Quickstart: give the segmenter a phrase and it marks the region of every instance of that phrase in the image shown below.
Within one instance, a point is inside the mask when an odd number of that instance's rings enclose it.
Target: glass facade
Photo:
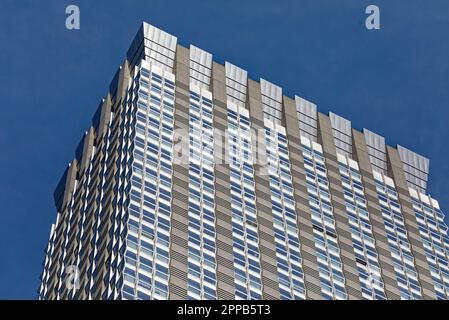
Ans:
[[[340,249],[338,244],[336,227],[334,218],[326,166],[325,159],[321,145],[301,136],[301,144],[305,170],[309,205],[312,219],[313,231],[320,278],[321,291],[323,298],[340,300],[348,298],[345,287],[345,278],[343,272],[343,266],[340,255]]]
[[[384,284],[381,275],[381,269],[378,259],[378,255],[375,244],[370,216],[367,205],[361,173],[357,162],[344,155],[337,153],[338,162],[348,219],[348,224],[350,229],[352,241],[360,283],[362,294],[365,299],[385,300]]]
[[[447,235],[448,228],[444,221],[444,215],[439,206],[438,202],[430,197],[418,192],[414,189],[410,189],[410,193],[414,211],[419,228],[420,237],[424,245],[425,252],[436,294],[438,299],[446,301],[449,297],[449,238]]]
[[[239,107],[228,101],[228,133],[231,201],[233,249],[235,284],[235,295],[236,299],[262,299],[261,267],[260,263],[259,240],[257,219],[255,186],[251,137],[250,121],[248,111],[241,107]]]
[[[212,96],[210,92],[204,89],[200,89],[191,85],[189,113],[189,194],[188,255],[188,299],[217,299],[216,256],[215,205],[213,135],[213,113]]]
[[[368,130],[354,130],[350,121],[332,113],[325,115],[317,111],[317,105],[295,95],[295,100],[283,95],[282,88],[262,79],[258,82],[249,79],[246,71],[227,62],[223,65],[213,61],[212,54],[194,46],[184,47],[177,43],[177,38],[144,22],[139,30],[97,111],[54,192],[57,218],[51,228],[39,290],[39,299],[372,299],[449,299],[449,246],[448,229],[438,202],[426,194],[429,171],[429,160],[405,148],[387,146],[384,138]],[[179,132],[183,131],[182,141],[186,142],[188,161],[179,163]],[[78,281],[72,286],[66,284],[73,272]]]
[[[287,136],[283,127],[274,123],[269,120],[265,120],[265,132],[267,164],[271,197],[275,243],[276,251],[277,269],[279,280],[280,299],[305,299],[306,290],[305,289],[299,238],[298,232],[297,217],[289,156]]]
[[[394,182],[391,178],[376,171],[373,171],[376,186],[377,194],[381,210],[388,239],[388,243],[392,259],[397,282],[401,297],[401,299],[411,299],[413,300],[422,298],[422,289],[418,279],[418,274],[416,269],[413,255],[411,251],[411,246],[408,238],[403,215],[401,209],[398,196]]]
[[[123,299],[168,299],[169,262],[170,256],[170,227],[171,215],[173,130],[174,120],[174,76],[154,66],[147,68],[142,67],[136,81],[136,119],[130,194],[129,215],[127,227],[123,290]]]

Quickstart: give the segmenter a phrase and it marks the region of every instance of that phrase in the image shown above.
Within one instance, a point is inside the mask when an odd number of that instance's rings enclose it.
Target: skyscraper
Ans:
[[[350,121],[332,113],[326,115],[318,112],[315,104],[297,96],[293,99],[284,95],[280,87],[263,79],[258,82],[249,78],[246,71],[228,62],[224,65],[214,62],[211,54],[194,46],[187,48],[177,44],[177,38],[144,22],[139,30],[105,97],[94,114],[91,126],[84,135],[54,193],[57,217],[50,234],[39,291],[39,299],[449,299],[449,240],[443,214],[437,201],[426,193],[429,160],[401,146],[389,147],[382,136],[365,129],[361,131],[352,128]]]

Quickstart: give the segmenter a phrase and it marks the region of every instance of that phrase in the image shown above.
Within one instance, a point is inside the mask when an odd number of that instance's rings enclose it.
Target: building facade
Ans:
[[[326,115],[318,112],[315,104],[297,96],[293,99],[284,95],[281,88],[263,79],[258,82],[249,78],[246,71],[228,62],[222,65],[214,61],[211,54],[192,45],[188,48],[177,44],[177,38],[144,22],[140,28],[95,115],[54,193],[57,217],[51,229],[38,295],[40,299],[449,299],[449,240],[443,214],[437,201],[426,193],[429,163],[427,159],[401,146],[389,147],[383,137],[365,129],[361,131],[352,128],[350,121],[332,113]]]

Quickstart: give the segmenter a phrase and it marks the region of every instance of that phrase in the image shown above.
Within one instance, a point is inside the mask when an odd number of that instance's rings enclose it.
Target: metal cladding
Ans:
[[[437,201],[426,193],[429,170],[429,160],[400,146],[396,148],[387,145],[383,137],[365,129],[361,132],[353,129],[350,121],[333,113],[326,115],[318,112],[315,104],[297,96],[292,99],[282,94],[282,88],[262,79],[258,82],[248,78],[247,71],[228,62],[223,65],[214,62],[211,54],[193,45],[187,48],[177,44],[177,38],[145,22],[139,30],[92,120],[92,125],[83,136],[54,193],[57,216],[50,233],[39,290],[40,299],[449,299],[449,240],[443,214]]]

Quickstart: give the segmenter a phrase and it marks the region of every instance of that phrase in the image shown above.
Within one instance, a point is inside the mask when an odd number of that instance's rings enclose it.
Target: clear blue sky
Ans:
[[[56,214],[52,198],[54,188],[66,166],[73,156],[74,151],[115,71],[124,58],[127,49],[140,24],[144,20],[177,36],[182,44],[193,44],[214,54],[215,59],[222,62],[227,60],[248,70],[252,79],[262,77],[283,87],[285,93],[291,96],[297,94],[317,103],[321,112],[332,111],[351,120],[355,128],[367,128],[386,137],[390,145],[400,144],[430,158],[430,193],[440,201],[443,210],[449,211],[448,179],[449,175],[449,126],[449,1],[319,0],[270,1],[254,0],[174,1],[130,0],[124,1],[2,0],[0,6],[0,278],[0,298],[35,298],[51,223],[55,221]],[[381,10],[381,31],[367,31],[364,26],[365,9],[368,4],[378,4]],[[81,30],[71,32],[65,28],[65,7],[71,3],[79,5],[81,12]]]

